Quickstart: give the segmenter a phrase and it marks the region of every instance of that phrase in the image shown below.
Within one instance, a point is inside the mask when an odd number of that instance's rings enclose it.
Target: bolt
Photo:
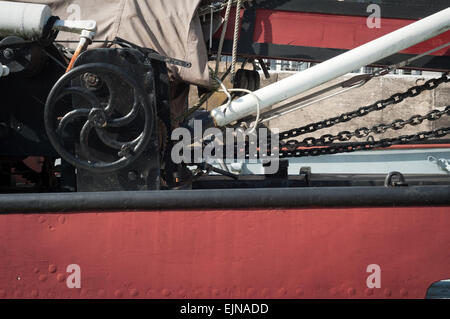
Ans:
[[[138,173],[135,171],[130,171],[128,174],[128,179],[131,181],[137,181],[138,179]]]
[[[15,55],[13,50],[11,49],[6,49],[3,51],[3,55],[6,59],[10,59],[10,60],[14,58]]]
[[[107,126],[107,118],[105,113],[104,110],[100,109],[92,109],[92,110],[89,115],[89,120],[93,122],[95,126],[99,128],[103,128]]]
[[[100,78],[96,75],[92,73],[86,73],[83,75],[83,79],[86,84],[88,87],[92,87],[94,88],[99,86],[100,82]]]
[[[53,265],[49,265],[48,272],[51,273],[56,273],[57,269],[57,266],[56,266],[52,264]]]
[[[119,158],[120,157],[130,158],[133,154],[133,148],[128,145],[124,145],[121,150],[118,154]]]

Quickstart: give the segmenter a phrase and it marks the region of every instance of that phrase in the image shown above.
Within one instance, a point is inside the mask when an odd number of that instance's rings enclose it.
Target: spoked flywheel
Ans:
[[[137,159],[147,147],[153,134],[155,114],[153,95],[146,93],[136,80],[116,66],[105,63],[91,63],[79,66],[63,76],[56,84],[50,93],[45,106],[45,125],[47,134],[54,148],[64,160],[76,167],[99,173],[106,173],[119,170],[129,165]]]

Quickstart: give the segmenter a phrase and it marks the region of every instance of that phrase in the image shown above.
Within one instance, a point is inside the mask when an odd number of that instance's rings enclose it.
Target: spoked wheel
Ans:
[[[133,163],[146,149],[153,134],[155,114],[154,103],[151,98],[134,79],[117,67],[111,64],[101,63],[92,63],[79,66],[63,76],[52,89],[46,103],[44,116],[46,132],[54,148],[64,160],[76,167],[99,173],[106,173],[119,170]],[[124,135],[117,132],[129,131],[131,126],[133,132],[132,137],[127,133],[128,140],[118,140]],[[91,146],[102,144],[101,150],[108,149],[108,156],[102,156],[105,152],[99,152],[97,147]],[[94,139],[96,143],[89,143]]]

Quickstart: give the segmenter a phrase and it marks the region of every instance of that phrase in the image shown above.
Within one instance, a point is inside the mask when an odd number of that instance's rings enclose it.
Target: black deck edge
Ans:
[[[89,193],[20,194],[8,195],[0,195],[0,214],[53,213],[67,213],[108,211],[106,212],[129,211],[193,210],[216,209],[260,209],[283,208],[327,208],[378,207],[405,207],[418,206],[422,207],[439,206],[450,206],[450,186],[419,186],[394,188],[378,187],[353,187],[253,189],[207,190],[161,191]]]
[[[277,59],[283,59],[291,61],[298,61],[319,62],[326,61],[344,53],[350,51],[345,49],[331,48],[308,47],[304,46],[282,45],[267,43],[259,43],[247,42],[241,41],[239,49],[239,56],[243,57]],[[438,56],[428,55],[412,62],[403,69],[415,69],[427,71],[445,72],[450,70],[450,56]],[[410,59],[417,56],[413,54],[397,53],[374,63],[368,66],[379,67],[393,65]],[[232,45],[232,40],[225,40],[223,47],[223,55],[231,55]],[[216,52],[219,40],[213,39],[213,52]]]
[[[421,19],[440,11],[448,7],[448,2],[444,0],[379,0],[375,1],[371,0],[352,0],[348,1],[330,0],[257,0],[252,2],[251,8],[278,10],[294,12],[304,12],[339,15],[362,16],[368,16],[367,8],[369,4],[376,4],[380,5],[383,18],[412,19]]]

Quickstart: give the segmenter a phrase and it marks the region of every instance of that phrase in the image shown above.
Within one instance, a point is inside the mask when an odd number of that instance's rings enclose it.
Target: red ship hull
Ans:
[[[435,282],[450,278],[450,255],[447,248],[450,242],[450,207],[389,207],[377,208],[226,210],[194,210],[130,212],[90,212],[55,214],[13,214],[0,216],[0,249],[3,257],[0,261],[0,298],[7,298],[204,298],[424,298],[429,287]],[[81,289],[68,289],[67,282],[66,266],[77,263],[81,269]],[[369,289],[366,282],[368,277],[367,267],[372,264],[381,266],[381,288]]]
[[[69,299],[88,298],[218,299],[368,298],[425,298],[431,284],[450,278],[450,204],[450,186],[435,187],[360,187],[246,190],[194,191],[95,193],[1,195],[0,220],[0,299],[41,298]],[[304,12],[291,6],[272,9],[264,7],[248,9],[244,15],[239,54],[245,57],[258,57],[321,62],[408,24],[422,17],[398,17],[394,10],[391,16],[384,17],[381,29],[367,29],[366,20],[360,13],[342,12],[337,15],[328,14],[324,5],[318,10]],[[379,65],[396,63],[450,41],[450,31],[383,61]],[[415,68],[431,70],[450,70],[450,52],[446,49],[416,61]],[[68,281],[72,274],[69,265],[79,265],[80,287],[71,287]],[[379,265],[379,287],[373,288],[368,283],[371,276],[370,265]],[[233,22],[229,22],[224,54],[230,53]],[[217,46],[219,30],[214,41]]]

